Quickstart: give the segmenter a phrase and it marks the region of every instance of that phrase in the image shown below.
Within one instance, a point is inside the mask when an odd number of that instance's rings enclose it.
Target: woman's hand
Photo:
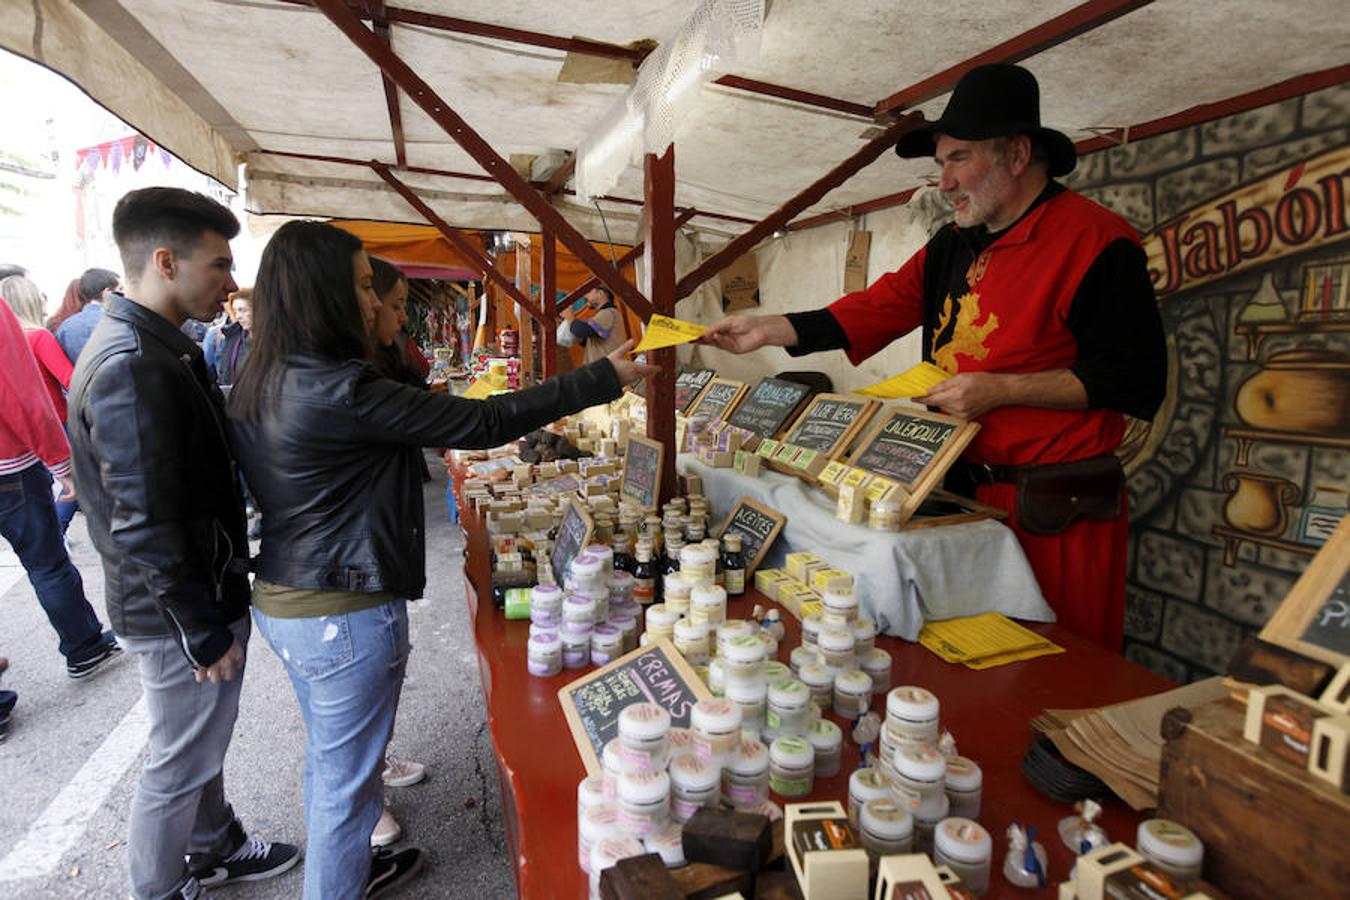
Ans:
[[[631,339],[606,356],[611,363],[622,385],[628,385],[647,378],[655,377],[660,371],[660,367],[652,364],[638,363],[628,358],[628,354],[636,343]]]

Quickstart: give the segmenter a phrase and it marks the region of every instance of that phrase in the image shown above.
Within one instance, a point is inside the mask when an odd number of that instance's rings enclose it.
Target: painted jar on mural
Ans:
[[[1241,385],[1236,396],[1236,412],[1243,421],[1254,428],[1285,432],[1333,435],[1350,435],[1350,359],[1343,354],[1313,345],[1302,345],[1272,355],[1262,368]]]
[[[1224,506],[1224,517],[1233,528],[1249,533],[1268,536],[1280,536],[1288,523],[1288,505],[1296,503],[1301,493],[1298,486],[1283,478],[1250,471],[1228,472],[1223,479],[1223,488],[1231,494]]]

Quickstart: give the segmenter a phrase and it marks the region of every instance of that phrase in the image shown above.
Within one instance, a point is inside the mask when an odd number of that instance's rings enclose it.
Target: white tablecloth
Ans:
[[[1012,531],[998,521],[990,520],[892,533],[844,523],[834,518],[834,504],[828,495],[796,478],[768,470],[758,478],[745,476],[732,469],[710,467],[686,453],[677,457],[678,472],[702,476],[704,491],[712,506],[714,525],[726,516],[740,496],[748,496],[787,516],[786,526],[759,566],[782,567],[787,553],[807,550],[854,576],[862,613],[874,619],[880,632],[914,641],[927,619],[946,619],[997,611],[1016,619],[1052,623],[1056,616],[1045,601],[1024,554]]]

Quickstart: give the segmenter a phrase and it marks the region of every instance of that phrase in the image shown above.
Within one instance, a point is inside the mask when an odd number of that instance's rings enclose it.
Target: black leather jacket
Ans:
[[[71,382],[68,419],[77,492],[91,537],[103,560],[108,617],[115,633],[127,636],[173,636],[194,666],[207,667],[225,654],[234,639],[227,625],[247,614],[249,594],[245,514],[234,463],[228,446],[222,398],[204,363],[201,350],[184,333],[156,313],[115,294],[81,355]]]
[[[422,447],[484,448],[496,446],[558,418],[618,397],[622,389],[612,364],[605,359],[526,390],[473,401],[419,389],[379,376],[365,363],[292,357],[256,423],[237,418],[231,405],[230,429],[251,492],[262,514],[262,543],[254,568],[259,578],[292,588],[365,592],[387,591],[406,599],[420,598],[426,581],[423,492],[418,462]]]

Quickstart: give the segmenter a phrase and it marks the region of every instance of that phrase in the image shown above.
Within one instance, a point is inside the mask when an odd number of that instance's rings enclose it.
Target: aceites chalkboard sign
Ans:
[[[846,451],[849,443],[867,423],[880,405],[877,401],[857,395],[823,393],[815,396],[787,430],[782,442],[816,451],[829,459],[834,459]]]
[[[1309,564],[1260,634],[1261,639],[1339,667],[1350,662],[1350,515],[1342,519],[1330,538]]]
[[[675,389],[675,407],[678,412],[685,413],[715,375],[714,371],[710,369],[687,369],[677,374]]]
[[[727,421],[733,426],[747,430],[763,438],[775,438],[809,398],[812,392],[811,388],[803,384],[770,377],[766,377],[749,390]]]
[[[629,434],[626,446],[620,492],[622,498],[646,510],[655,510],[659,502],[664,447],[660,442]]]
[[[572,559],[590,542],[594,527],[592,518],[580,502],[574,498],[568,501],[568,506],[559,525],[552,552],[551,561],[556,582],[562,585]]]
[[[724,419],[734,410],[748,388],[744,382],[720,378],[712,378],[702,392],[688,410],[688,417],[700,416],[712,419]]]
[[[689,727],[693,706],[700,700],[712,699],[711,693],[680,652],[666,639],[660,638],[569,684],[557,693],[575,743],[589,775],[602,775],[601,754],[606,743],[617,737],[619,715],[625,707],[638,703],[654,703],[669,712],[673,727]]]
[[[746,496],[741,496],[716,534],[719,539],[729,530],[742,535],[742,553],[745,563],[747,577],[751,576],[786,523],[786,516]]]

